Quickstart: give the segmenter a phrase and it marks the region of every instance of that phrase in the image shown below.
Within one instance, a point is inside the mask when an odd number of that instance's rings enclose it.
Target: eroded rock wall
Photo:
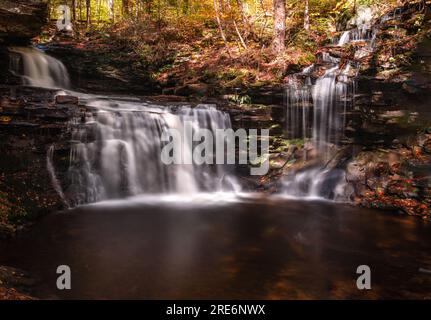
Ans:
[[[29,42],[30,39],[38,35],[47,20],[47,3],[43,0],[16,0],[12,1],[8,0],[2,0],[0,3],[0,43],[24,43]]]

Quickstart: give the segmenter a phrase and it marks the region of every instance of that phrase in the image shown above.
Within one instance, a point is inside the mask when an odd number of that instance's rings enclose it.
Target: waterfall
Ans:
[[[63,64],[58,60],[46,54],[40,50],[35,48],[19,47],[12,47],[8,49],[11,53],[10,66],[10,71],[14,74],[21,77],[24,85],[47,88],[70,88],[70,82],[67,70]]]
[[[190,123],[194,131],[204,128],[214,133],[216,129],[227,129],[232,127],[229,116],[210,105],[200,105],[194,108],[188,107],[171,108],[136,102],[115,100],[95,99],[87,104],[94,109],[93,113],[88,115],[84,122],[76,121],[73,125],[73,146],[71,150],[69,171],[70,187],[67,191],[73,205],[145,194],[182,194],[186,196],[198,192],[238,190],[239,185],[230,173],[228,166],[221,165],[194,164],[191,158],[183,164],[164,165],[161,160],[163,144],[161,137],[164,130],[174,128],[182,132],[185,123]],[[192,146],[183,141],[180,147],[190,151]]]
[[[140,99],[98,96],[73,92],[92,111],[69,122],[72,133],[69,167],[65,185],[69,186],[64,191],[55,172],[53,160],[54,146],[49,147],[47,154],[47,167],[53,186],[68,207],[110,199],[116,199],[144,194],[179,194],[187,196],[197,193],[221,191],[225,192],[238,191],[242,188],[231,173],[232,166],[215,164],[197,164],[193,162],[192,155],[193,148],[200,142],[191,142],[183,138],[176,147],[183,150],[184,164],[164,165],[161,159],[162,150],[166,143],[162,139],[162,133],[172,128],[182,132],[190,125],[192,133],[202,129],[208,130],[215,136],[216,129],[232,129],[229,115],[216,109],[215,105],[181,106],[167,107],[141,102]],[[11,47],[10,70],[16,75],[21,76],[24,85],[49,88],[70,88],[70,81],[66,68],[61,62],[37,49],[33,48]]]
[[[344,31],[338,42],[337,46],[343,46],[350,43],[358,41],[368,41],[372,40],[375,34],[375,30],[373,30],[373,28],[369,29],[363,26],[362,26],[355,29]]]
[[[322,52],[318,63],[305,68],[301,73],[291,76],[287,83],[286,134],[289,139],[302,139],[305,145],[304,150],[304,160],[305,168],[289,174],[283,183],[285,194],[296,197],[333,199],[334,200],[345,199],[345,171],[333,163],[338,151],[337,147],[345,136],[346,115],[354,106],[355,86],[355,77],[357,73],[357,65],[351,61],[345,61],[326,52]],[[372,49],[377,30],[371,24],[371,14],[370,10],[361,9],[355,20],[356,28],[344,32],[336,45],[340,46],[360,40],[368,43],[366,47],[362,46],[357,51],[354,57],[359,57]],[[325,70],[317,77],[313,77],[313,70]]]
[[[284,192],[289,195],[297,197],[339,199],[343,197],[344,181],[344,171],[337,168],[328,167],[328,163],[334,155],[334,146],[338,144],[343,137],[346,124],[346,113],[352,106],[355,84],[349,76],[351,68],[350,63],[341,69],[339,63],[328,68],[323,75],[314,81],[314,85],[309,75],[303,83],[293,80],[289,82],[287,90],[287,134],[290,139],[303,139],[305,144],[308,140],[312,145],[319,158],[318,164],[289,176],[284,183]],[[307,154],[304,150],[304,160],[307,160]]]
[[[338,46],[342,46],[346,44],[350,41],[350,35],[351,31],[349,30],[347,31],[345,31],[342,35],[338,43]]]
[[[55,172],[53,161],[54,152],[55,148],[52,144],[48,149],[47,153],[46,162],[47,168],[51,181],[53,187],[62,200],[66,207],[69,207],[69,204],[65,197],[60,181],[59,181]]]

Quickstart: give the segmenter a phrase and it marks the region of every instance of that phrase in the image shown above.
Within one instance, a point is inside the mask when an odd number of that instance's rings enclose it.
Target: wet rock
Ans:
[[[57,95],[55,98],[56,103],[59,104],[78,104],[79,101],[78,97],[69,95]]]
[[[364,47],[359,49],[355,52],[354,59],[357,60],[362,60],[368,58],[370,58],[372,56],[373,52],[370,48]]]
[[[366,171],[364,167],[357,162],[352,161],[348,164],[346,168],[346,180],[350,182],[358,182],[362,181],[365,182],[366,178]]]
[[[208,91],[208,85],[207,85],[203,83],[194,83],[190,84],[187,84],[179,87],[174,90],[174,94],[176,95],[185,96],[195,95],[202,96],[206,95]]]
[[[47,14],[47,5],[46,1],[38,0],[2,0],[0,3],[0,41],[17,43],[22,42],[26,42],[40,33],[41,29],[46,22]]]
[[[423,147],[428,140],[426,134],[419,134],[409,142],[411,148],[400,147],[396,149],[388,150],[363,151],[356,155],[353,160],[348,163],[346,167],[346,180],[352,186],[355,192],[353,196],[362,206],[373,207],[383,209],[398,209],[410,215],[416,215],[428,219],[431,214],[431,204],[429,200],[430,194],[430,173],[429,166],[431,159],[418,152],[423,151]]]
[[[423,148],[424,152],[429,153],[427,154],[431,154],[431,139],[430,139],[426,141],[425,141],[423,145]]]
[[[419,89],[411,83],[407,82],[405,82],[404,84],[403,82],[402,88],[406,91],[411,94],[417,94],[419,91]]]
[[[162,95],[174,95],[175,93],[175,89],[177,88],[173,87],[168,87],[170,88],[164,88],[162,91]]]
[[[208,85],[203,83],[192,83],[194,84],[189,84],[188,86],[193,93],[194,94],[202,96],[207,94],[208,92]]]

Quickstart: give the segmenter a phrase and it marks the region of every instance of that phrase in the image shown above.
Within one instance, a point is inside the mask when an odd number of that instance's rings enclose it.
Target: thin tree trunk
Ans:
[[[309,0],[305,0],[305,4],[304,19],[304,29],[308,31],[309,31],[310,27],[310,23],[309,10]]]
[[[91,0],[86,0],[86,19],[87,27],[90,26],[91,22]]]
[[[111,22],[114,23],[115,21],[115,11],[114,0],[108,0],[109,11],[110,15]]]
[[[275,54],[279,54],[285,50],[286,23],[286,15],[285,0],[273,0],[274,10],[274,33],[273,46],[273,50]]]
[[[147,8],[147,14],[150,15],[151,15],[152,9],[152,0],[146,0]]]
[[[97,0],[97,19],[98,23],[100,23],[101,17],[101,0]]]
[[[227,41],[221,22],[219,11],[219,5],[217,1],[218,0],[213,0],[215,12],[216,18],[220,34],[225,44],[225,46],[229,55],[230,56],[231,56],[230,51],[228,46]]]
[[[235,18],[232,14],[231,18],[233,22],[234,27],[240,41],[240,42],[244,49],[247,49],[247,46],[240,32],[236,22],[235,19]],[[227,3],[228,8],[231,13],[232,13],[232,9],[231,7],[230,0],[228,0]]]
[[[75,23],[76,19],[76,0],[72,0],[71,7],[72,5],[72,19]]]
[[[47,6],[48,10],[47,11],[48,17],[48,21],[52,20],[51,19],[51,12],[52,8],[51,1],[49,0],[47,2]]]
[[[234,27],[238,36],[240,40],[240,42],[244,49],[247,49],[247,46],[241,34],[235,21],[233,21]]]
[[[79,0],[79,19],[81,22],[83,17],[82,12],[82,0]]]
[[[123,17],[129,15],[129,4],[128,0],[122,0],[122,11]]]
[[[157,5],[157,25],[159,32],[161,28],[161,0],[158,0]]]

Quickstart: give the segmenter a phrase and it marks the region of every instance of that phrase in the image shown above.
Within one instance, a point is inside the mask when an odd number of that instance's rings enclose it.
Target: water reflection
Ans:
[[[268,200],[244,198],[236,203],[227,203],[223,206],[203,205],[162,205],[152,203],[128,206],[106,204],[79,208],[69,212],[48,217],[31,232],[20,238],[0,245],[1,252],[0,263],[19,267],[27,270],[42,279],[35,293],[42,297],[83,298],[140,298],[144,299],[163,298],[285,299],[392,298],[431,298],[431,276],[419,272],[419,268],[431,268],[430,256],[431,238],[430,226],[420,220],[329,203],[288,201],[281,199]],[[61,293],[55,289],[55,269],[60,264],[69,264],[73,273],[73,291]],[[372,290],[365,292],[356,289],[356,267],[364,263],[372,268]]]

